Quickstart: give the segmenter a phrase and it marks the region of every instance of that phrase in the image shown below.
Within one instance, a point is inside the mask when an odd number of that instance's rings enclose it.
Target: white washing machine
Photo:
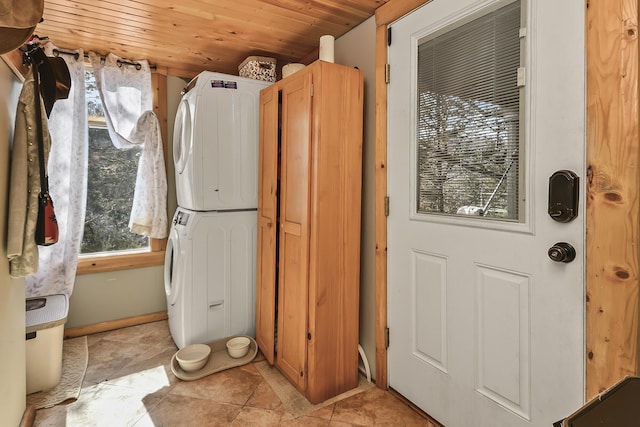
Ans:
[[[251,79],[205,71],[196,76],[186,87],[176,115],[173,140],[173,152],[175,168],[177,201],[179,206],[191,210],[200,211],[257,208],[257,186],[260,91],[272,83]]]
[[[165,258],[165,281],[170,331],[176,345],[181,348],[194,343],[205,343],[232,335],[239,334],[255,336],[255,280],[257,211],[199,212],[178,208],[173,218],[173,224],[168,241]]]

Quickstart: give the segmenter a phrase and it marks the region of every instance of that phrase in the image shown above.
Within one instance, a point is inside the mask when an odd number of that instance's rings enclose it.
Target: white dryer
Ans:
[[[255,336],[255,274],[256,252],[256,211],[220,212],[199,212],[178,208],[173,218],[173,224],[168,241],[165,258],[165,288],[167,299],[170,332],[178,348],[194,343],[204,343],[236,334]]]
[[[260,90],[272,83],[251,79],[205,71],[196,76],[186,87],[176,115],[173,140],[173,151],[176,180],[177,206],[197,211],[257,208],[257,186]]]

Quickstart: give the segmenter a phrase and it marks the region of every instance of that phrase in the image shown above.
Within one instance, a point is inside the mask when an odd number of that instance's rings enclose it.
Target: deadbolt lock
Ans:
[[[549,188],[548,211],[549,216],[554,220],[558,222],[564,223],[572,221],[578,214],[579,184],[579,178],[574,172],[567,170],[561,170],[554,173],[549,179]]]

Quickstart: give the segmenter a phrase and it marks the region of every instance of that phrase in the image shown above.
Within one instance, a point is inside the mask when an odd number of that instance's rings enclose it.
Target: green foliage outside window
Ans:
[[[85,78],[89,126],[88,172],[86,214],[81,253],[86,254],[144,249],[149,247],[149,241],[147,237],[134,234],[129,231],[128,226],[132,204],[139,158],[141,151],[137,148],[122,150],[114,147],[110,139],[104,119],[104,114],[97,90],[92,70],[88,68]]]

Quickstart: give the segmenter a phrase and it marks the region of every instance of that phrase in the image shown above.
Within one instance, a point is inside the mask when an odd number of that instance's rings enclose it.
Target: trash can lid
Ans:
[[[26,333],[34,332],[39,330],[51,328],[65,323],[68,313],[68,297],[64,294],[58,294],[28,299],[26,299],[27,306],[33,305],[37,307],[26,311]],[[32,304],[35,302],[39,302],[39,304]],[[44,305],[41,304],[44,299]]]

